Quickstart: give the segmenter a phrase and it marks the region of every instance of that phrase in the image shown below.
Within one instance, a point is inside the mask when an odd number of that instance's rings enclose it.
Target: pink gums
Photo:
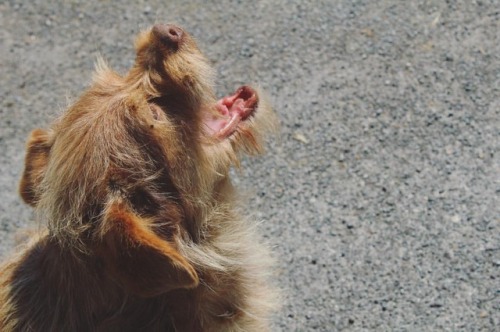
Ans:
[[[258,100],[255,90],[247,86],[243,86],[237,90],[234,94],[220,99],[216,104],[216,108],[220,114],[219,116],[213,116],[205,121],[205,123],[212,134],[217,137],[222,138],[228,137],[237,130],[239,124],[251,116],[255,110]]]

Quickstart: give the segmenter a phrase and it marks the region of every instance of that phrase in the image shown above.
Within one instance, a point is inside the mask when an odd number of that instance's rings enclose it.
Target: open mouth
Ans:
[[[248,86],[242,86],[233,94],[220,99],[216,104],[216,108],[219,113],[219,116],[213,116],[205,121],[206,124],[210,133],[216,137],[222,139],[231,136],[238,128],[240,124],[252,116],[257,108],[258,102],[258,97],[255,90]]]

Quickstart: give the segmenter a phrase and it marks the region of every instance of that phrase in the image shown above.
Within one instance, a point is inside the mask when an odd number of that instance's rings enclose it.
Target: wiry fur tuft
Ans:
[[[213,70],[198,49],[192,37],[177,26],[157,25],[139,34],[136,41],[137,57],[134,66],[124,77],[111,70],[102,58],[98,59],[92,85],[48,130],[35,130],[28,141],[25,169],[20,186],[21,197],[35,208],[40,220],[46,223],[48,229],[33,237],[23,250],[0,268],[0,331],[265,331],[269,329],[269,318],[276,306],[276,293],[271,285],[273,263],[257,232],[255,223],[241,216],[236,194],[229,178],[229,167],[239,165],[239,153],[255,154],[262,153],[264,136],[273,130],[277,122],[263,91],[246,88],[257,96],[251,116],[242,120],[230,135],[216,136],[207,131],[207,119],[218,115],[213,89]]]

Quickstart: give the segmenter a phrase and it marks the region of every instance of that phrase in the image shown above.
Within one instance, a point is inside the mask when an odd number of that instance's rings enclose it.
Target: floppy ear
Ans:
[[[28,139],[24,171],[21,178],[19,189],[20,194],[23,200],[28,204],[32,206],[35,206],[39,197],[39,187],[44,175],[49,158],[50,149],[51,147],[49,142],[50,138],[49,132],[41,129],[35,129],[30,135]]]
[[[114,199],[108,206],[105,212],[101,231],[102,247],[102,255],[106,266],[112,277],[116,280],[127,290],[134,294],[144,297],[155,296],[179,288],[192,288],[197,286],[199,282],[196,272],[192,266],[178,251],[174,245],[156,235],[148,226],[148,220],[137,215],[131,210],[127,203],[120,199]]]

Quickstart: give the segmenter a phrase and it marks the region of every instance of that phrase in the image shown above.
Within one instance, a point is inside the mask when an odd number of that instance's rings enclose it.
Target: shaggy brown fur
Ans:
[[[36,129],[28,140],[25,170],[20,185],[21,196],[47,224],[47,230],[33,237],[19,254],[4,264],[0,271],[0,331],[267,331],[269,315],[275,304],[275,292],[268,286],[270,262],[268,254],[255,232],[253,223],[240,217],[235,199],[236,195],[228,176],[229,168],[238,164],[237,152],[258,153],[262,148],[261,136],[275,124],[273,113],[261,93],[246,85],[233,94],[216,102],[212,86],[212,70],[191,37],[180,28],[172,25],[156,25],[138,36],[136,43],[137,57],[134,65],[127,75],[121,77],[99,60],[92,86],[47,130]]]

